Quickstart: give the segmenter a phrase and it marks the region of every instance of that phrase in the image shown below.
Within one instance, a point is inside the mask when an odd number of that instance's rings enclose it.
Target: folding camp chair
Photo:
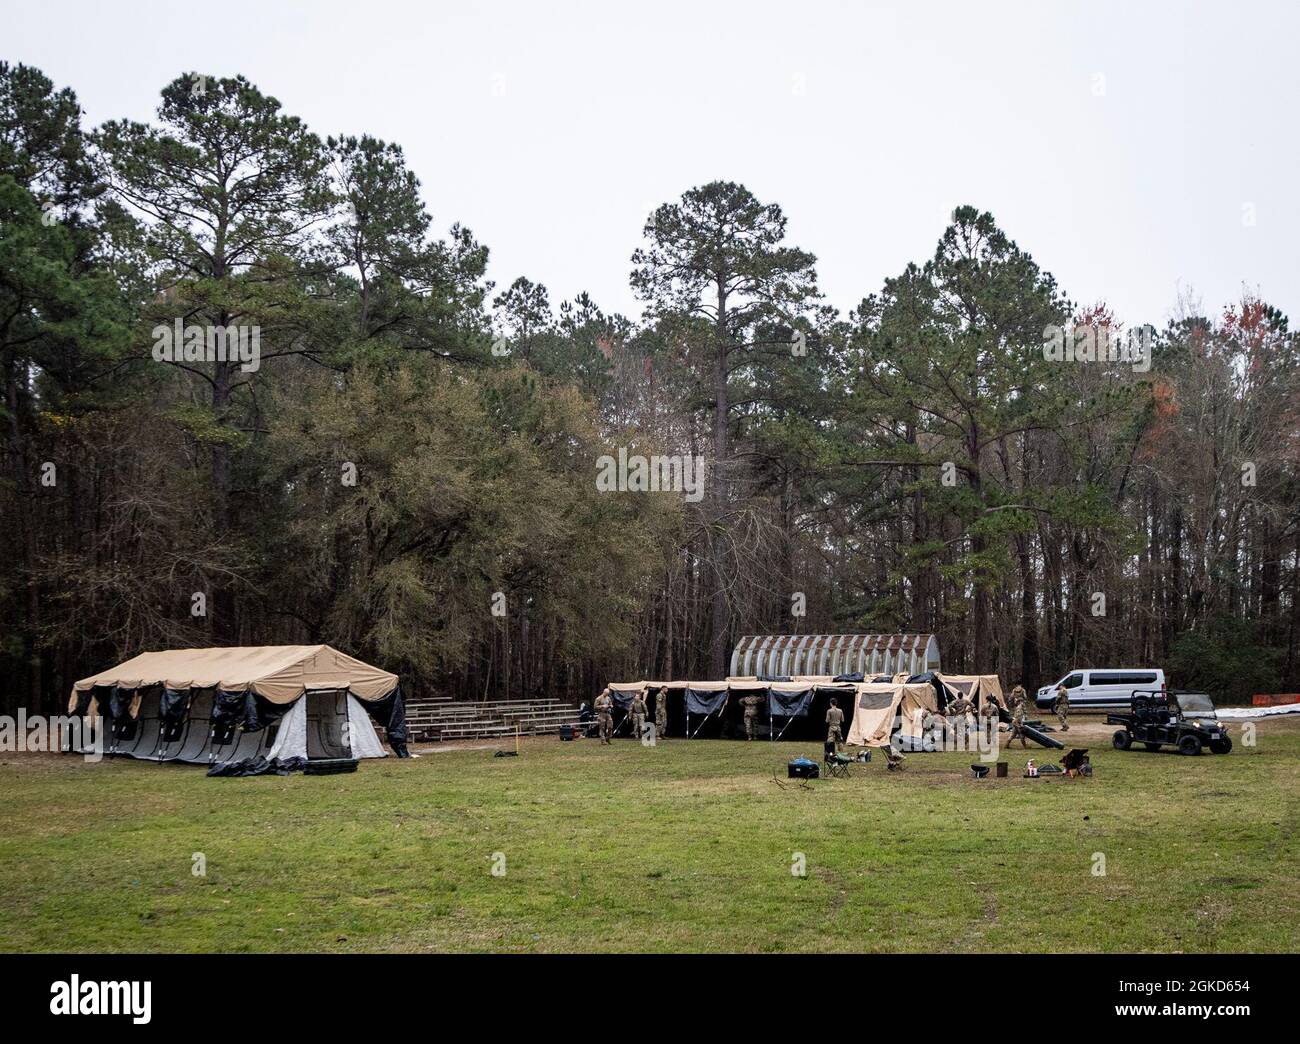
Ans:
[[[827,777],[851,778],[850,767],[854,762],[853,758],[838,753],[835,748],[835,743],[831,741],[826,741],[824,749],[824,769]]]

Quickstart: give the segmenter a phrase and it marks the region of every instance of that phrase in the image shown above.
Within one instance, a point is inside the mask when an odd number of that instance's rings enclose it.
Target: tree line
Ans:
[[[1102,302],[1078,303],[984,211],[958,206],[934,249],[841,314],[820,293],[814,254],[788,241],[783,209],[726,180],[691,188],[648,215],[628,267],[641,316],[607,313],[585,293],[554,305],[545,286],[522,276],[500,289],[485,279],[488,248],[459,223],[437,228],[400,145],[363,134],[318,135],[246,79],[186,73],[164,86],[154,120],[83,127],[78,99],[32,67],[0,63],[0,349],[4,432],[0,460],[0,661],[7,707],[56,708],[74,680],[144,649],[326,642],[402,674],[411,694],[580,696],[612,677],[721,677],[741,633],[936,632],[948,669],[990,671],[1033,687],[1081,665],[1164,665],[1175,681],[1238,697],[1300,683],[1299,345],[1282,312],[1250,294],[1211,313],[1184,299],[1160,331],[1124,322]],[[704,497],[598,489],[596,461],[620,450],[637,455],[688,455],[705,463]]]

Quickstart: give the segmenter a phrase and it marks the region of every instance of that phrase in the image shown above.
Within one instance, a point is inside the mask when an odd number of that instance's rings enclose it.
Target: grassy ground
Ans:
[[[913,755],[903,773],[887,774],[879,759],[852,778],[781,788],[772,773],[808,745],[677,740],[648,749],[632,742],[526,740],[522,758],[496,759],[485,749],[431,753],[419,760],[364,763],[353,776],[207,779],[202,769],[43,755],[0,755],[0,949],[7,951],[666,950],[793,951],[1297,951],[1300,944],[1296,827],[1300,814],[1300,720],[1262,722],[1254,748],[1240,744],[1228,757],[1114,752],[1098,723],[1070,733],[1094,752],[1095,778],[1080,781],[1019,779],[1026,754],[1011,754],[1012,779],[972,781],[969,754]],[[791,874],[797,851],[806,856],[806,877]],[[504,854],[505,876],[492,876],[493,853]],[[206,876],[192,875],[194,853],[206,857]],[[1095,852],[1105,855],[1105,876],[1094,876]]]

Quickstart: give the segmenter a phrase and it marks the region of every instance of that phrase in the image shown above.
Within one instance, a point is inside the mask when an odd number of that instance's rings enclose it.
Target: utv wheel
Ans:
[[[1211,751],[1216,754],[1228,754],[1232,749],[1232,741],[1228,736],[1212,741],[1210,745]]]
[[[1155,752],[1160,750],[1162,744],[1151,742],[1145,742],[1144,745],[1146,750],[1150,752]]]
[[[1197,736],[1191,735],[1186,735],[1179,740],[1178,749],[1181,754],[1191,756],[1199,755],[1202,751],[1202,742]]]
[[[1132,738],[1129,732],[1125,730],[1121,730],[1114,733],[1112,740],[1114,748],[1118,750],[1128,750],[1132,742]]]

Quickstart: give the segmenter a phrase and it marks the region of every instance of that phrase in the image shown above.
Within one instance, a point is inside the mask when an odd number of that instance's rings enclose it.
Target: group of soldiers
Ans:
[[[921,723],[922,731],[927,734],[947,728],[952,723],[960,735],[976,726],[976,714],[981,719],[980,726],[996,731],[1000,717],[1000,710],[996,697],[989,695],[977,711],[974,703],[964,694],[949,702],[943,711],[926,711]],[[1006,698],[1006,707],[1009,717],[1009,734],[1006,741],[1008,746],[1019,738],[1023,748],[1029,747],[1025,731],[1025,719],[1029,701],[1025,687],[1017,684]],[[1058,719],[1062,731],[1068,731],[1069,698],[1067,689],[1063,685],[1058,688],[1052,707]]]
[[[995,697],[988,696],[977,712],[976,706],[965,694],[947,704],[946,711],[928,712],[922,722],[923,733],[946,726],[952,718],[962,731],[975,728],[977,713],[985,726],[997,730],[1000,710]],[[1006,700],[1010,722],[1007,746],[1019,739],[1024,749],[1028,746],[1024,726],[1028,697],[1023,685],[1015,685]],[[599,737],[604,744],[612,742],[614,702],[609,688],[605,688],[594,702]],[[761,708],[767,700],[762,694],[750,694],[740,698],[747,741],[755,739]],[[644,737],[648,712],[647,689],[643,688],[634,693],[629,708],[633,737]],[[838,751],[843,739],[844,712],[838,707],[836,698],[831,698],[826,714],[827,740]],[[1060,685],[1052,705],[1062,731],[1068,731],[1069,696],[1065,685]],[[661,691],[655,702],[655,729],[658,736],[666,735],[668,724],[666,699]],[[887,744],[885,752],[891,768],[901,764],[903,755]]]
[[[1028,703],[1027,693],[1022,685],[1016,685],[1012,690],[1007,702],[1007,707],[1010,717],[1010,733],[1007,740],[1008,747],[1018,737],[1024,749],[1028,744],[1024,729],[1025,716]],[[1067,688],[1063,684],[1058,687],[1051,708],[1056,715],[1062,731],[1069,731],[1068,717],[1069,713],[1069,696]]]
[[[596,715],[598,734],[603,743],[611,743],[613,735],[613,716],[614,702],[610,690],[607,686],[595,700],[593,707]],[[633,737],[640,739],[646,735],[646,720],[649,712],[647,703],[648,689],[642,688],[633,694],[628,711],[631,723]],[[667,702],[661,690],[655,706],[655,727],[657,736],[665,736],[668,727],[667,710]]]

